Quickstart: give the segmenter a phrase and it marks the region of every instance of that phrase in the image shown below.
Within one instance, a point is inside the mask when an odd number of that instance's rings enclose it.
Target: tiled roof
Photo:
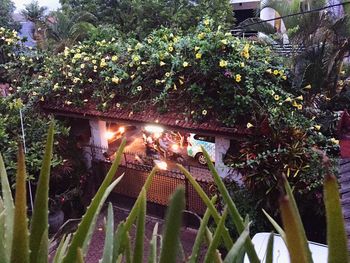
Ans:
[[[217,121],[210,120],[202,123],[196,122],[192,120],[187,116],[183,114],[174,112],[168,112],[162,114],[151,108],[145,109],[139,112],[133,112],[129,110],[115,108],[107,111],[98,111],[94,105],[92,105],[81,107],[76,107],[71,105],[67,106],[47,104],[43,104],[42,108],[46,111],[57,115],[90,119],[102,119],[108,121],[123,122],[133,124],[158,124],[174,130],[184,130],[195,133],[202,133],[214,135],[218,134],[232,137],[252,134],[248,129],[239,127],[225,127]]]

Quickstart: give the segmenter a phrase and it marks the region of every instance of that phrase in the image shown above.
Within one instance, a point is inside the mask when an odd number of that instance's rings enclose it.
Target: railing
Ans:
[[[147,200],[150,202],[161,205],[166,206],[168,203],[170,195],[175,191],[178,186],[183,186],[185,190],[186,200],[186,210],[199,214],[204,214],[206,207],[201,199],[192,185],[180,170],[174,165],[172,165],[171,169],[167,170],[158,171],[154,177],[147,193]],[[137,198],[148,176],[154,165],[154,160],[152,157],[138,153],[125,152],[119,169],[116,175],[117,177],[124,173],[123,179],[119,183],[114,190],[115,193],[131,198]],[[186,169],[189,170],[197,182],[210,197],[216,193],[216,188],[213,183],[209,170],[204,167],[189,165],[185,165]],[[93,159],[92,165],[96,178],[101,182],[111,165],[111,160],[101,160]],[[102,147],[90,146],[92,154],[98,150],[107,150]]]

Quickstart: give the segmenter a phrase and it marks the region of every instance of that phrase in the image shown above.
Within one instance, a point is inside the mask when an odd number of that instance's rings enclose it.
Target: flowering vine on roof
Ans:
[[[205,19],[194,33],[186,35],[176,34],[172,30],[163,28],[154,32],[141,42],[131,39],[126,40],[118,39],[107,41],[84,42],[72,48],[67,48],[60,54],[43,58],[41,69],[33,62],[33,57],[23,56],[19,61],[27,70],[31,63],[36,71],[35,77],[28,83],[30,95],[38,100],[44,100],[50,103],[59,101],[62,105],[83,106],[89,104],[96,105],[101,110],[118,107],[130,107],[134,112],[153,104],[160,111],[180,111],[192,116],[195,120],[216,119],[229,126],[239,123],[253,123],[269,113],[265,110],[273,111],[282,108],[302,110],[302,100],[298,100],[297,96],[288,92],[288,71],[282,67],[278,58],[274,57],[270,49],[264,45],[235,37],[219,28],[212,28],[212,20]],[[23,70],[17,65],[11,68],[15,71]]]

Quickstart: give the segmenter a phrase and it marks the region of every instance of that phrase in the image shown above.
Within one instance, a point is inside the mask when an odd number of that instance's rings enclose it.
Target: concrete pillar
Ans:
[[[107,130],[106,123],[105,121],[97,120],[91,120],[89,121],[91,132],[90,144],[94,146],[93,150],[94,158],[96,159],[105,160],[105,158],[102,154],[107,151],[108,147],[108,141],[105,136]]]
[[[223,159],[228,150],[230,146],[230,140],[220,136],[216,136],[215,139],[215,166],[218,172],[221,177],[225,177],[229,174],[230,168],[225,165],[223,161]]]

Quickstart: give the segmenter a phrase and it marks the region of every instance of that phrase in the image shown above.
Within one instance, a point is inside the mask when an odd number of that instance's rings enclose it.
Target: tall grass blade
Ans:
[[[125,242],[124,245],[125,257],[126,263],[131,263],[132,261],[131,244],[130,237],[128,232],[126,232],[123,238],[124,242]]]
[[[4,164],[2,157],[0,153],[0,170],[1,184],[2,196],[4,211],[6,215],[4,218],[4,229],[1,238],[4,242],[0,242],[0,253],[5,258],[1,258],[2,262],[9,262],[11,254],[12,246],[13,233],[14,211],[15,209],[12,194]]]
[[[16,182],[15,207],[14,215],[13,234],[12,246],[11,257],[11,263],[29,263],[29,240],[27,212],[26,183],[26,177],[25,160],[22,146],[20,146],[18,153],[17,175]]]
[[[267,213],[263,208],[262,210],[263,212],[267,218],[273,226],[275,229],[280,235],[283,240],[284,240],[284,241],[286,245],[286,238],[285,233],[281,226]]]
[[[274,238],[274,233],[272,232],[269,237],[266,251],[266,259],[265,263],[273,263],[273,254]]]
[[[175,263],[178,250],[178,238],[180,233],[180,229],[182,220],[182,213],[185,206],[185,196],[184,187],[179,187],[172,196],[169,207],[167,213],[165,223],[165,227],[163,237],[163,241],[159,263]]]
[[[194,244],[192,248],[192,252],[190,257],[188,263],[195,263],[197,262],[198,254],[199,256],[200,247],[204,239],[205,235],[205,230],[209,221],[210,217],[210,210],[207,208],[205,213],[201,221],[200,226],[198,230]],[[214,196],[211,200],[211,203],[214,205],[216,203],[217,197],[218,196]]]
[[[3,206],[2,208],[1,206],[0,212],[0,239],[1,237],[0,246],[0,262],[2,262],[6,263],[10,262],[10,258],[9,260],[6,255],[8,252],[7,250],[6,252],[5,245],[6,245],[4,241],[5,233],[5,217],[6,217]],[[0,197],[0,202],[2,207],[2,201]]]
[[[287,246],[289,248],[293,243],[297,247],[299,243],[300,243],[302,250],[299,252],[302,256],[305,252],[307,262],[312,262],[311,252],[309,248],[307,239],[303,225],[297,206],[296,202],[289,184],[286,178],[283,177],[284,186],[287,196],[287,201],[288,199],[287,205],[283,207],[288,209],[286,212],[289,212],[291,217],[289,220],[294,223],[288,226],[293,232],[291,238],[294,241],[288,242],[288,234],[285,230],[286,234]],[[286,229],[285,221],[283,221],[284,228]],[[286,199],[282,198],[282,203]],[[294,239],[297,237],[297,240]],[[283,220],[283,213],[282,218]]]
[[[154,227],[152,235],[152,238],[150,244],[150,253],[148,259],[148,263],[157,263],[157,245],[158,227],[158,222],[157,222]]]
[[[225,224],[226,219],[227,215],[227,207],[225,207],[225,209],[220,221],[214,234],[213,239],[208,248],[207,251],[204,261],[206,263],[210,263],[214,261],[214,255],[220,242],[220,241]]]
[[[122,178],[122,175],[111,184],[111,182],[113,179],[119,166],[121,160],[124,147],[125,147],[126,141],[124,138],[117,152],[116,157],[110,169],[100,187],[83,217],[81,222],[77,230],[74,235],[66,256],[63,260],[63,263],[69,263],[73,262],[76,258],[78,248],[82,248],[83,254],[86,253],[88,244],[91,238],[95,225],[98,214],[101,208],[103,203],[115,186]]]
[[[54,126],[54,122],[52,121],[49,128],[47,136],[46,146],[41,169],[38,183],[35,198],[33,213],[31,221],[30,234],[30,263],[36,263],[43,260],[38,256],[39,250],[46,250],[46,252],[42,251],[42,253],[48,253],[48,247],[39,247],[46,244],[40,242],[44,239],[48,240],[48,199],[49,185],[51,162],[53,150]],[[46,237],[42,237],[44,233],[46,233]],[[47,256],[46,261],[47,263]]]
[[[236,241],[235,243],[228,253],[225,258],[224,263],[239,262],[241,262],[241,260],[239,260],[242,254],[241,252],[244,247],[246,240],[249,236],[249,231],[248,226],[242,233]]]
[[[212,163],[209,155],[206,150],[202,147],[203,153],[207,161],[209,169],[210,170],[216,184],[220,193],[221,193],[222,197],[227,205],[229,213],[231,214],[233,222],[239,234],[241,234],[244,230],[245,229],[244,222],[237,209],[234,203],[229,194],[229,193],[217,171]],[[251,263],[256,263],[260,262],[260,261],[254,248],[254,246],[249,236],[246,240],[246,244],[245,246],[249,259]]]
[[[144,240],[145,231],[145,227],[146,207],[146,191],[144,187],[143,187],[141,191],[141,198],[139,202],[139,208],[137,220],[136,237],[134,250],[133,263],[142,263],[143,261]]]
[[[339,195],[337,180],[333,175],[327,174],[324,181],[324,201],[326,210],[327,228],[328,257],[328,262],[350,262],[347,247],[347,239],[345,230],[344,221]]]
[[[105,235],[104,249],[102,258],[101,263],[112,263],[113,258],[114,232],[114,217],[113,208],[111,203],[109,203],[108,206],[107,221]]]
[[[220,214],[219,213],[216,209],[214,205],[210,202],[210,199],[198,183],[192,176],[183,166],[178,164],[179,169],[180,169],[192,185],[209,210],[216,224],[218,224],[221,218]],[[227,229],[225,228],[223,232],[223,238],[226,249],[228,250],[233,246],[233,242],[231,238]]]

